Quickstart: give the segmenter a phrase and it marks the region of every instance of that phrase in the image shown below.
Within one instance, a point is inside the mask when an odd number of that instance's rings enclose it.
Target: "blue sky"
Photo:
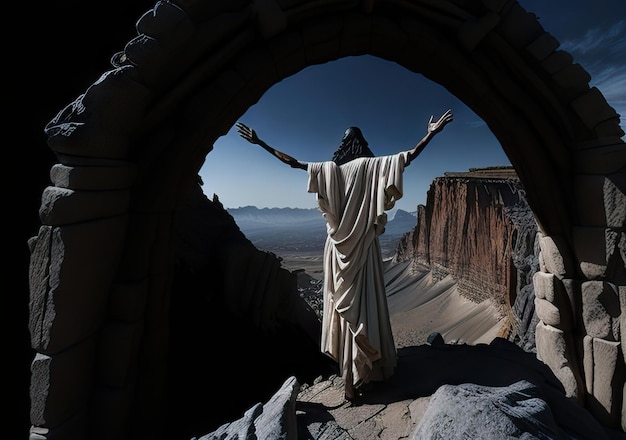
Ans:
[[[454,121],[440,132],[404,173],[404,196],[395,207],[411,212],[426,201],[426,194],[431,182],[446,171],[464,171],[468,168],[511,164],[499,144],[486,125],[476,114],[441,86],[396,64],[370,56],[345,58],[321,65],[311,66],[275,85],[238,119],[256,130],[258,135],[270,145],[305,162],[330,159],[348,126],[359,126],[375,155],[389,154],[411,148],[424,136],[430,115],[438,117],[449,108],[454,111]],[[590,85],[598,87],[609,103],[622,117],[621,126],[626,129],[626,0],[519,0],[523,8],[536,14],[543,27],[560,41],[562,49],[567,51],[592,75]],[[306,193],[307,175],[305,171],[288,167],[258,146],[246,143],[233,128],[216,142],[200,173],[204,182],[203,191],[211,198],[215,192],[227,209],[252,205],[260,207],[316,208],[315,194]]]

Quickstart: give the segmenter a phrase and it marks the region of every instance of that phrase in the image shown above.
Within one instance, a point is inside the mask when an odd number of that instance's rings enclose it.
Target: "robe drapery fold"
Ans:
[[[333,161],[309,163],[307,167],[308,175],[308,192],[316,193],[319,208],[327,223],[327,238],[324,251],[324,290],[321,349],[339,364],[345,384],[347,397],[354,397],[354,388],[373,380],[385,380],[393,375],[396,365],[396,351],[389,317],[383,272],[383,265],[378,235],[383,234],[387,219],[386,213],[403,194],[402,177],[405,165],[408,161],[408,151],[393,155],[357,158],[339,167]]]

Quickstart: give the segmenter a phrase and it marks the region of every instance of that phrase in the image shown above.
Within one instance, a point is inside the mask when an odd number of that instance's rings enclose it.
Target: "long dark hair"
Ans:
[[[338,166],[360,157],[374,157],[373,152],[368,147],[368,143],[365,139],[361,131],[358,127],[349,127],[345,132],[339,147],[335,152],[332,159]]]

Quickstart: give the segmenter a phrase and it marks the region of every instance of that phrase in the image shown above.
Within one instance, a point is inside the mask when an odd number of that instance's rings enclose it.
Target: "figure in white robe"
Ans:
[[[408,151],[391,156],[357,158],[339,167],[334,161],[308,163],[309,178],[308,191],[316,193],[319,207],[327,222],[327,238],[324,251],[324,307],[321,343],[322,351],[339,363],[346,386],[346,396],[352,399],[355,395],[354,388],[373,380],[382,381],[392,376],[396,365],[396,353],[389,316],[383,274],[383,264],[378,236],[383,233],[387,219],[386,213],[402,195],[402,174],[408,158]]]
[[[308,192],[316,193],[319,208],[327,223],[327,236],[324,252],[324,287],[321,350],[337,362],[345,385],[345,398],[352,400],[359,396],[364,385],[372,381],[383,381],[393,376],[396,365],[396,351],[388,309],[383,272],[383,262],[378,238],[384,231],[387,220],[386,213],[403,194],[402,178],[405,167],[420,153],[436,133],[452,120],[452,113],[449,109],[436,123],[430,118],[426,135],[413,149],[392,155],[374,157],[357,126],[348,128],[332,161],[303,163],[269,146],[256,135],[255,131],[241,123],[237,123],[239,134],[251,143],[259,145],[288,165],[308,171]]]

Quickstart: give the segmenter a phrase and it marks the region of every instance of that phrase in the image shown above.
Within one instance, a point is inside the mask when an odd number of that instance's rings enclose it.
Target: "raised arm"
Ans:
[[[405,166],[408,166],[414,158],[415,158],[419,155],[434,136],[441,131],[442,131],[445,126],[446,125],[453,120],[452,110],[448,110],[435,122],[433,122],[433,116],[430,117],[427,128],[427,133],[415,146],[409,153],[409,159]]]
[[[267,144],[257,136],[256,132],[251,128],[240,122],[236,123],[238,134],[244,139],[253,144],[257,144],[286,164],[291,166],[293,168],[297,168],[307,170],[307,164],[300,162],[294,158],[280,151],[275,149]]]

